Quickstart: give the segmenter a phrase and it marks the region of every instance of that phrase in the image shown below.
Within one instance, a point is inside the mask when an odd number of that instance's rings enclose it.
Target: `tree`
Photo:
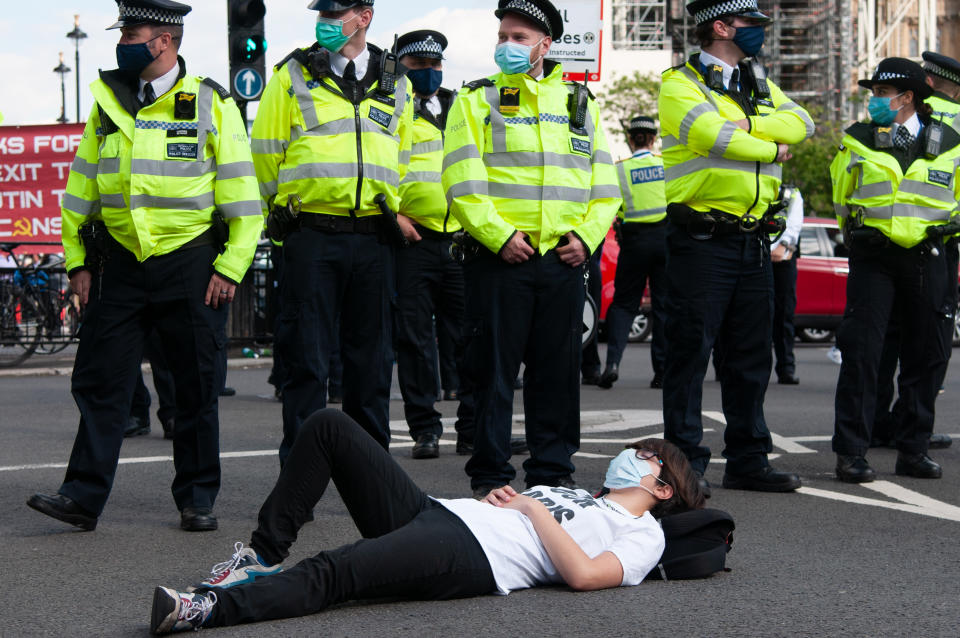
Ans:
[[[652,73],[644,74],[635,70],[631,75],[615,75],[608,89],[597,94],[598,104],[606,120],[615,124],[609,125],[608,132],[614,136],[622,136],[623,141],[627,141],[626,127],[630,119],[638,115],[646,115],[657,119],[657,104],[660,87],[660,77]]]

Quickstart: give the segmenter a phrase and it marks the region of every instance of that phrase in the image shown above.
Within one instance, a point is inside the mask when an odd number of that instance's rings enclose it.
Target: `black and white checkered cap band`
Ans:
[[[431,35],[427,39],[411,43],[400,49],[397,53],[397,57],[401,58],[406,55],[423,56],[436,56],[442,58],[443,50],[439,42],[433,39]]]
[[[910,79],[910,76],[904,74],[893,72],[886,71],[884,72],[880,72],[875,74],[872,80],[874,82],[881,82],[886,80],[897,79]]]
[[[639,130],[649,131],[654,133],[658,132],[656,125],[651,121],[643,119],[635,119],[630,121],[629,128],[630,131]]]
[[[122,21],[129,18],[163,24],[184,25],[183,15],[179,13],[154,8],[134,7],[128,6],[119,2],[119,19]]]
[[[751,11],[759,11],[756,0],[728,0],[706,8],[694,14],[694,19],[697,24],[703,23],[725,15],[738,14]]]
[[[960,74],[953,72],[926,60],[923,65],[924,70],[931,74],[941,77],[957,84],[960,84]]]
[[[550,23],[544,13],[540,8],[526,0],[511,0],[504,8],[504,10],[515,10],[523,12],[549,28]]]

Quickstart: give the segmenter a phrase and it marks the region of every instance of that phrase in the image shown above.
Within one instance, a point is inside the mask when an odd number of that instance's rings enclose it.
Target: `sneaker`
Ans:
[[[842,354],[839,348],[832,346],[825,356],[833,362],[838,365],[842,365]]]
[[[217,602],[217,596],[214,592],[194,593],[179,592],[165,587],[156,587],[154,595],[151,616],[151,632],[156,635],[190,630],[197,631],[209,617],[214,606]]]
[[[187,587],[187,592],[193,592],[203,589],[225,589],[238,585],[252,582],[259,577],[278,573],[283,570],[280,565],[272,566],[264,565],[254,550],[248,547],[244,547],[241,542],[236,542],[235,551],[231,559],[215,565],[211,568],[212,576],[194,585]]]

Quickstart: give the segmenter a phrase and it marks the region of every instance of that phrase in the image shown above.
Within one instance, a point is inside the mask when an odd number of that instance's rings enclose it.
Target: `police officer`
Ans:
[[[289,375],[282,391],[284,434],[279,453],[283,464],[304,419],[324,406],[331,351],[339,338],[343,365],[343,409],[384,447],[389,446],[389,397],[392,369],[391,297],[394,277],[392,241],[400,241],[395,218],[381,212],[375,199],[381,194],[389,211],[399,210],[399,186],[405,176],[411,147],[413,114],[409,84],[393,57],[365,41],[373,15],[373,0],[314,0],[308,8],[318,11],[315,32],[317,40],[311,47],[296,50],[280,63],[265,90],[252,130],[253,157],[268,210],[299,209],[296,226],[284,239],[281,315],[275,342]]]
[[[606,367],[598,385],[602,388],[610,388],[618,378],[618,368],[633,320],[639,313],[644,291],[649,277],[652,308],[652,330],[651,357],[654,373],[650,388],[662,388],[663,371],[666,354],[663,334],[664,316],[666,230],[666,203],[664,195],[663,159],[651,152],[658,133],[654,120],[647,116],[638,116],[629,121],[628,140],[633,156],[617,165],[620,188],[625,203],[619,213],[620,252],[618,257],[613,301],[607,312],[607,327],[608,341]]]
[[[119,19],[111,28],[122,29],[116,53],[119,69],[102,73],[91,86],[95,102],[70,172],[62,206],[62,238],[71,286],[86,307],[71,387],[82,417],[64,481],[57,495],[34,494],[28,506],[85,530],[94,529],[110,492],[145,340],[156,329],[175,378],[176,412],[173,495],[185,530],[204,531],[218,527],[212,509],[220,485],[217,396],[224,379],[225,325],[229,303],[252,260],[262,226],[258,190],[244,124],[228,92],[211,80],[187,74],[184,61],[177,53],[183,37],[183,18],[192,8],[170,0],[124,0],[119,3]]]
[[[774,225],[768,222],[768,209],[777,197],[781,181],[781,162],[790,159],[789,144],[797,144],[814,133],[814,124],[807,113],[764,76],[762,67],[744,59],[759,53],[764,40],[764,26],[770,22],[752,0],[696,0],[686,5],[697,24],[696,35],[703,49],[684,65],[664,72],[659,103],[668,209],[667,244],[667,357],[663,387],[665,437],[683,450],[697,473],[704,474],[711,451],[702,445],[701,397],[702,385],[711,350],[718,341],[723,352],[719,372],[726,422],[724,455],[727,460],[723,484],[728,488],[787,492],[800,486],[798,475],[774,471],[767,461],[772,442],[761,408],[772,368],[771,343],[772,312],[770,255],[765,232]]]
[[[443,56],[448,41],[443,34],[432,30],[420,30],[405,34],[397,40],[397,56],[405,67],[414,92],[413,138],[409,169],[400,187],[402,206],[398,220],[411,246],[397,252],[397,279],[396,338],[398,379],[404,403],[405,416],[415,443],[411,453],[414,459],[436,458],[439,454],[439,440],[442,430],[439,412],[433,407],[438,395],[438,347],[434,332],[434,316],[439,334],[443,325],[452,333],[455,351],[462,351],[462,329],[464,306],[463,267],[452,259],[450,249],[452,234],[461,229],[460,223],[450,215],[441,181],[443,158],[443,128],[456,93],[441,87]],[[469,392],[460,397],[466,404],[460,411],[471,412]],[[468,416],[457,421],[461,426],[470,420]]]
[[[495,59],[502,72],[465,85],[449,114],[446,132],[443,183],[453,213],[479,245],[475,256],[465,264],[467,299],[465,372],[474,386],[476,431],[474,454],[465,467],[476,497],[512,480],[516,472],[509,462],[514,382],[523,361],[526,435],[532,457],[524,462],[527,484],[574,486],[572,455],[579,447],[579,373],[584,284],[583,265],[607,233],[621,201],[597,106],[584,87],[562,82],[562,65],[545,58],[553,42],[563,34],[563,17],[548,0],[500,0],[495,15],[501,20]]]
[[[850,250],[847,307],[837,335],[843,359],[837,384],[833,448],[837,455],[836,477],[845,482],[870,482],[876,477],[865,458],[870,441],[876,403],[877,373],[884,338],[892,311],[898,312],[900,331],[900,399],[903,410],[895,433],[898,452],[895,473],[920,478],[939,478],[943,470],[926,454],[934,421],[934,404],[946,355],[941,341],[945,323],[952,323],[953,309],[949,307],[943,241],[936,229],[949,221],[957,206],[957,167],[960,163],[960,133],[930,117],[932,108],[922,102],[932,94],[922,67],[904,58],[888,58],[880,62],[871,78],[858,83],[873,92],[869,105],[871,120],[849,127],[831,167],[835,208]]]

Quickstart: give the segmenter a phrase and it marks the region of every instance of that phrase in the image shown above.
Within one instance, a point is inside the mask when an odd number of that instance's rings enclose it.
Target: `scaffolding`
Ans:
[[[670,45],[666,31],[668,0],[653,1],[635,0],[612,0],[613,49],[622,50],[662,50]]]

